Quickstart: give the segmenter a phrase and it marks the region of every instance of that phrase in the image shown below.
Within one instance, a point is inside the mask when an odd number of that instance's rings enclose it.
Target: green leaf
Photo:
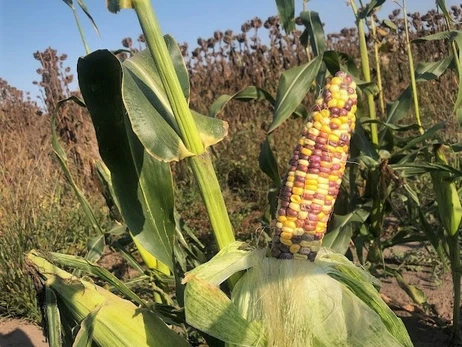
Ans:
[[[105,236],[104,234],[93,237],[90,237],[87,242],[87,253],[85,257],[87,259],[92,262],[95,262],[99,260],[103,254],[106,243],[105,242]]]
[[[290,34],[295,28],[295,0],[276,0],[276,3],[281,24],[287,34]]]
[[[189,279],[185,292],[185,309],[186,321],[192,326],[229,344],[244,346],[265,346],[265,339],[261,334],[262,329],[260,323],[256,321],[250,322],[243,318],[237,308],[225,294],[220,289],[220,288],[197,277],[193,277]]]
[[[365,6],[358,15],[359,19],[364,19],[367,17],[371,16],[374,10],[382,5],[385,1],[386,0],[373,0]]]
[[[82,0],[77,0],[77,2],[82,10],[83,10],[88,19],[90,20],[94,28],[98,35],[99,37],[100,35],[100,33],[95,21],[94,20],[89,11],[84,1]],[[76,10],[72,0],[63,0],[63,2],[67,4],[72,10],[75,14],[76,16]]]
[[[449,13],[446,5],[446,1],[444,0],[436,0],[436,4],[442,11],[444,15],[444,16],[448,22],[450,22],[454,23],[454,20]]]
[[[402,151],[413,148],[413,147],[419,143],[423,142],[433,137],[434,134],[445,127],[444,123],[438,123],[426,131],[424,134],[417,137],[407,142],[407,143],[402,149]]]
[[[273,121],[269,128],[268,133],[270,133],[282,124],[294,111],[299,105],[307,94],[321,67],[322,60],[322,56],[318,56],[310,62],[306,64],[292,68],[282,73],[277,92],[274,112],[273,117]]]
[[[98,141],[101,156],[111,173],[112,184],[119,203],[122,215],[133,236],[149,253],[172,269],[172,240],[175,227],[173,213],[173,189],[170,168],[168,164],[157,160],[149,155],[133,132],[124,108],[120,86],[122,76],[119,62],[109,51],[98,51],[78,60],[79,85],[92,118]]]
[[[325,36],[323,26],[318,13],[314,11],[304,11],[300,13],[300,18],[302,22],[306,26],[308,36],[310,39],[311,46],[313,50],[314,55],[317,56],[323,55],[326,49]]]
[[[444,31],[413,40],[414,43],[419,43],[427,41],[440,40],[447,40],[450,42],[454,41],[458,47],[458,54],[457,58],[459,62],[458,67],[458,72],[459,86],[457,95],[457,99],[455,103],[453,112],[456,113],[459,108],[462,104],[462,83],[459,82],[462,81],[462,31]]]
[[[214,118],[222,111],[229,101],[234,100],[246,102],[250,101],[259,100],[264,100],[269,101],[274,106],[274,99],[266,90],[253,86],[249,86],[238,92],[233,95],[224,94],[218,97],[210,107],[209,106],[208,116]]]
[[[258,160],[260,169],[279,187],[281,183],[281,179],[278,168],[278,164],[273,152],[271,149],[269,141],[269,134],[261,146],[261,148]]]
[[[453,59],[452,55],[446,57],[439,61],[426,63],[422,62],[417,65],[415,73],[416,81],[419,82],[433,80],[439,78],[447,69],[451,63]]]
[[[60,313],[59,308],[57,304],[57,299],[55,294],[51,288],[47,285],[44,286],[45,293],[46,315],[46,319],[48,338],[49,343],[50,347],[62,347],[62,329],[61,324]]]
[[[115,288],[121,293],[125,296],[139,305],[146,306],[145,302],[136,294],[130,289],[121,281],[111,273],[109,271],[95,263],[93,263],[84,258],[76,256],[52,252],[49,254],[51,258],[50,260],[62,266],[73,268],[80,270],[88,274],[96,276],[100,279],[106,282]]]
[[[382,21],[382,25],[390,29],[395,32],[397,31],[397,27],[395,23],[394,23],[390,20],[388,19],[386,19]]]
[[[386,107],[387,117],[386,124],[396,124],[405,117],[408,113],[411,105],[412,99],[412,90],[409,85],[394,102],[388,103]],[[388,148],[392,148],[394,144],[394,138],[392,132],[387,128],[380,130],[379,143],[381,147],[385,147],[388,143]]]
[[[134,131],[150,155],[162,161],[180,160],[193,154],[186,148],[180,137],[179,128],[163,86],[160,76],[148,48],[123,61],[122,67],[123,71],[122,90],[124,104],[126,108]],[[203,144],[207,147],[221,141],[227,132],[227,124],[221,120],[207,118],[196,124]],[[189,98],[189,84],[187,72],[175,41],[169,47],[175,47],[175,51],[169,53],[172,55],[176,73],[179,79],[185,98]],[[197,122],[197,113],[194,118]]]
[[[101,308],[101,306],[98,306],[85,317],[80,324],[80,328],[76,336],[72,347],[91,347],[93,340],[93,329],[95,324],[95,320],[96,316]]]
[[[344,254],[347,250],[350,243],[354,225],[359,224],[363,224],[367,219],[370,214],[372,202],[367,204],[368,205],[359,206],[353,211],[345,215],[338,215],[334,214],[331,220],[331,224],[330,230],[323,239],[323,246],[332,250],[340,254]]]
[[[64,104],[69,101],[73,101],[80,106],[85,107],[85,104],[76,97],[71,97],[58,102],[52,116],[51,124],[52,142],[52,147],[60,165],[68,182],[71,186],[75,194],[81,205],[87,219],[94,230],[99,234],[103,234],[103,231],[95,216],[90,204],[76,184],[71,175],[69,168],[67,156],[59,141],[59,138],[56,131],[57,113]]]
[[[397,273],[395,273],[395,277],[399,286],[408,294],[415,303],[419,305],[423,305],[427,303],[427,299],[425,293],[420,289],[415,286],[411,285],[405,281],[401,274]]]

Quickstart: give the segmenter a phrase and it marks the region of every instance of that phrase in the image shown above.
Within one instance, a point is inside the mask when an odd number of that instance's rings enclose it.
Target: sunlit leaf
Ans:
[[[441,60],[435,62],[425,63],[421,62],[417,65],[415,73],[417,82],[433,80],[439,78],[447,69],[453,60],[453,56],[449,55]]]
[[[318,13],[314,11],[304,11],[300,13],[300,18],[305,26],[307,30],[307,34],[310,39],[312,49],[315,56],[319,56],[323,54],[326,48],[325,36],[323,26]]]
[[[310,62],[306,64],[289,69],[282,74],[278,87],[273,117],[273,121],[269,128],[268,133],[270,133],[282,124],[296,109],[305,97],[317,75],[322,63],[322,56],[318,56]]]
[[[149,155],[133,132],[122,101],[121,86],[121,71],[119,62],[109,51],[97,51],[79,60],[78,69],[80,89],[85,100],[94,124],[101,156],[111,173],[112,184],[120,205],[121,212],[134,238],[153,256],[171,268],[172,264],[172,239],[174,231],[172,178],[169,165],[155,159]]]

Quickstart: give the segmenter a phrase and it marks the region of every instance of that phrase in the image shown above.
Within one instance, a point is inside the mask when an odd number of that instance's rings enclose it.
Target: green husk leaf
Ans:
[[[78,278],[52,264],[34,250],[27,254],[27,263],[34,268],[46,279],[46,283],[55,293],[59,299],[59,303],[63,305],[74,320],[80,322],[96,309],[100,308],[94,317],[93,332],[93,341],[100,346],[123,347],[130,346],[169,347],[174,346],[185,347],[190,345],[177,334],[168,328],[162,320],[149,310],[137,307],[132,302],[120,298],[89,280]]]
[[[57,304],[57,299],[55,294],[52,289],[47,286],[44,286],[45,293],[46,315],[47,319],[46,319],[48,338],[50,347],[62,347],[62,331],[60,315],[59,308]]]

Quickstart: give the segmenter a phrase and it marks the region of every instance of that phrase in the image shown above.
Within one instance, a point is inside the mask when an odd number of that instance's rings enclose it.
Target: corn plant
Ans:
[[[109,10],[115,12],[126,7],[135,9],[148,47],[122,62],[108,50],[96,51],[80,59],[78,65],[79,84],[84,101],[75,101],[89,109],[95,129],[101,156],[107,168],[105,180],[132,239],[149,267],[157,268],[167,282],[175,283],[176,302],[166,295],[154,305],[142,299],[124,284],[95,264],[93,255],[84,259],[55,253],[43,254],[33,251],[26,256],[36,286],[46,304],[50,341],[53,346],[62,344],[60,338],[80,344],[96,343],[103,346],[148,345],[160,346],[187,345],[186,333],[191,326],[204,333],[204,339],[216,338],[229,345],[282,346],[412,346],[403,324],[381,299],[376,289],[377,281],[342,255],[320,247],[324,238],[326,245],[345,251],[352,232],[343,236],[340,231],[349,223],[363,223],[374,209],[373,231],[379,232],[386,198],[391,194],[389,186],[381,191],[380,175],[393,169],[413,176],[418,166],[405,164],[420,154],[419,144],[430,138],[440,127],[431,128],[405,145],[393,156],[386,153],[386,146],[392,146],[391,131],[406,131],[417,127],[394,124],[395,120],[405,112],[409,99],[403,98],[390,105],[388,122],[366,117],[358,97],[361,92],[371,96],[377,91],[372,83],[360,79],[350,58],[326,50],[319,18],[316,13],[305,11],[300,17],[306,28],[305,49],[310,48],[313,56],[309,62],[289,69],[282,74],[275,97],[261,88],[249,87],[233,95],[224,95],[211,105],[207,117],[189,108],[189,78],[178,44],[169,36],[163,37],[149,1],[139,0],[128,2],[108,1]],[[227,134],[227,123],[215,117],[231,99],[240,100],[267,100],[275,109],[260,155],[260,168],[273,179],[270,194],[270,213],[276,217],[272,250],[260,249],[235,241],[208,149],[222,140]],[[172,190],[173,180],[169,163],[178,160],[187,161],[197,181],[220,251],[213,259],[189,271],[183,279],[179,266],[181,235],[178,229]],[[308,117],[289,164],[288,173],[281,179],[271,147],[272,133],[292,115]],[[351,139],[355,160],[372,178],[368,188],[372,192],[344,214],[335,214],[332,220],[336,232],[324,236],[342,185],[354,193],[357,170],[350,168],[344,176]],[[127,299],[118,298],[85,276],[81,278],[61,270],[53,263],[97,276]],[[81,196],[66,169],[65,157],[53,137],[56,153],[74,190]],[[320,95],[308,114],[302,102],[308,91]],[[376,141],[369,142],[366,124],[379,124]],[[292,21],[292,11],[279,3],[284,22]],[[452,172],[447,164],[426,166]],[[93,214],[82,196],[81,200],[90,220]],[[220,285],[228,279],[229,291],[222,291]],[[406,193],[414,199],[413,190],[405,185]],[[102,245],[107,235],[103,230],[99,230]],[[182,336],[167,327],[173,325],[182,332]],[[184,316],[172,311],[184,307]],[[329,72],[332,78],[324,83]]]

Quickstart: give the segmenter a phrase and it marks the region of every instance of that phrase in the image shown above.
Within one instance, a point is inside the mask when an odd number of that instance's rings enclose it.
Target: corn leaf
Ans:
[[[273,121],[268,130],[269,134],[278,127],[293,113],[309,91],[321,67],[322,61],[322,56],[318,56],[310,62],[306,64],[292,68],[282,73],[277,92],[273,117]]]
[[[80,324],[80,328],[77,334],[72,347],[91,347],[93,339],[93,333],[95,322],[96,316],[102,306],[98,306],[85,317]]]
[[[459,85],[456,103],[455,101],[453,112],[456,113],[459,108],[462,104],[462,82],[461,84],[462,78],[462,31],[444,31],[413,40],[414,43],[419,43],[427,41],[440,40],[447,40],[450,42],[455,42],[458,47],[458,57],[453,57],[459,61],[457,74],[458,72]]]
[[[180,137],[179,129],[156,66],[148,49],[145,49],[124,62],[122,66],[123,72],[122,89],[123,99],[134,131],[137,135],[149,154],[160,160],[167,161],[179,160],[192,155],[186,148]],[[197,113],[193,113],[193,117],[196,122],[201,139],[205,147],[215,144],[223,139],[227,133],[227,124],[220,120],[202,116]],[[177,44],[172,38],[166,36],[167,45],[185,98],[189,99],[189,80],[186,68]]]
[[[165,264],[172,268],[172,239],[175,227],[173,215],[173,194],[172,179],[169,165],[155,159],[148,154],[132,130],[130,122],[125,112],[120,88],[122,75],[119,62],[109,51],[101,50],[79,59],[78,67],[79,81],[80,88],[92,118],[98,141],[101,156],[111,173],[112,184],[119,203],[122,215],[134,238],[145,250]]]
[[[166,326],[164,322],[151,311],[138,307],[131,302],[118,297],[110,292],[88,280],[78,278],[52,264],[34,250],[27,254],[27,261],[29,265],[34,267],[46,280],[46,284],[54,291],[60,302],[71,317],[72,322],[68,322],[68,326],[72,326],[74,321],[80,322],[86,318],[89,314],[93,314],[93,332],[92,336],[95,343],[101,346],[126,347],[124,346],[169,347],[174,346],[183,347],[190,346],[185,340]]]
[[[320,56],[324,54],[326,47],[325,36],[323,26],[318,13],[314,11],[302,11],[300,14],[300,18],[302,22],[305,26],[307,30],[307,34],[310,40],[311,47],[315,56]]]
[[[62,331],[60,315],[59,308],[57,304],[57,299],[55,294],[52,289],[45,285],[44,287],[45,293],[46,315],[46,319],[47,329],[46,329],[50,347],[62,347]]]
[[[386,0],[372,0],[363,8],[362,9],[358,16],[359,19],[364,19],[367,17],[371,16],[374,10],[382,5],[385,1]]]
[[[200,330],[229,344],[240,346],[265,346],[266,342],[264,338],[261,334],[261,325],[256,321],[250,322],[242,317],[237,308],[225,294],[221,291],[219,287],[208,282],[196,276],[191,276],[188,281],[185,292],[185,309],[186,321],[192,326]]]
[[[353,211],[345,215],[338,215],[334,214],[330,223],[330,229],[323,239],[323,246],[332,250],[340,254],[344,254],[348,249],[353,231],[354,224],[363,224],[370,214],[371,208],[371,203],[368,203],[363,206],[359,206]]]
[[[276,0],[276,3],[281,24],[286,33],[286,34],[290,34],[295,28],[295,0]]]
[[[421,62],[417,65],[415,73],[416,80],[417,82],[434,80],[440,77],[444,73],[445,73],[448,68],[454,59],[452,55],[450,55],[440,60],[435,62],[426,62],[428,63]]]
[[[260,169],[271,179],[276,186],[281,186],[281,179],[278,167],[278,164],[273,152],[271,149],[269,141],[269,134],[261,146],[260,154],[258,158],[259,164]]]

